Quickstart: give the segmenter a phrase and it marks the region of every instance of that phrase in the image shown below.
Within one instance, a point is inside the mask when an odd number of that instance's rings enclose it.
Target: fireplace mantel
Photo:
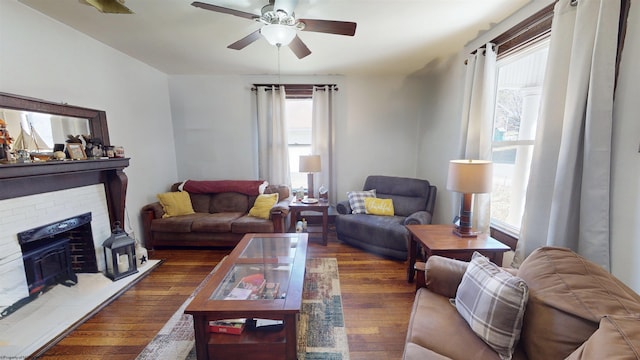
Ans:
[[[129,165],[129,158],[114,158],[109,159],[62,161],[54,161],[38,163],[18,164],[0,164],[0,200],[8,199],[90,185],[104,183],[111,224],[119,220],[124,227],[126,191],[128,180],[123,170]]]

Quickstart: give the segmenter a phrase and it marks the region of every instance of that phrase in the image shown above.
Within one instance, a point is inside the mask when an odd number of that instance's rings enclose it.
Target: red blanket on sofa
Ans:
[[[251,196],[257,196],[260,192],[260,186],[266,181],[260,180],[222,180],[206,181],[186,180],[182,186],[182,190],[192,193],[210,193],[235,192],[245,194]]]

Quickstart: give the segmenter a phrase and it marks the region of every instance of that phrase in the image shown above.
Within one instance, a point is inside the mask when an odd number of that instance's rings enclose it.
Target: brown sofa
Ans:
[[[289,226],[289,204],[291,200],[289,187],[284,185],[268,185],[264,190],[265,194],[279,193],[279,201],[271,208],[269,219],[263,219],[247,215],[256,200],[258,194],[244,190],[248,181],[210,181],[191,182],[199,186],[185,187],[190,196],[192,206],[195,213],[191,214],[163,218],[164,212],[161,202],[155,202],[144,206],[141,211],[145,245],[149,250],[158,247],[234,247],[246,233],[285,233]],[[176,183],[171,186],[170,191],[178,191],[185,183]],[[213,192],[207,192],[209,188]]]
[[[512,359],[638,359],[640,352],[640,296],[602,268],[569,250],[561,248],[545,247],[536,250],[524,261],[519,269],[509,271],[526,282],[529,292],[522,322],[522,331]],[[426,268],[426,273],[419,271],[417,280],[420,286],[416,294],[408,330],[403,359],[500,359],[497,353],[474,333],[449,300],[454,297],[469,263],[432,255],[425,263],[418,264]]]

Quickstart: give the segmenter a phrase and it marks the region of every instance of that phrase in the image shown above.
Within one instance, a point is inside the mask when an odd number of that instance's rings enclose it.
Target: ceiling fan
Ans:
[[[259,39],[261,35],[270,43],[277,46],[288,46],[300,60],[312,53],[298,36],[297,31],[308,31],[350,36],[354,36],[357,24],[353,22],[311,19],[296,19],[294,10],[298,0],[269,0],[269,3],[262,8],[260,16],[250,13],[196,1],[190,5],[208,10],[232,15],[258,21],[264,24],[261,28],[228,46],[231,49],[240,50]]]

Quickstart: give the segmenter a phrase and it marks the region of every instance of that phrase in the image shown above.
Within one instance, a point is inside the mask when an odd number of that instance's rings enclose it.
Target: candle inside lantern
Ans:
[[[128,271],[129,267],[129,257],[127,254],[123,254],[118,256],[118,271],[121,273]]]

